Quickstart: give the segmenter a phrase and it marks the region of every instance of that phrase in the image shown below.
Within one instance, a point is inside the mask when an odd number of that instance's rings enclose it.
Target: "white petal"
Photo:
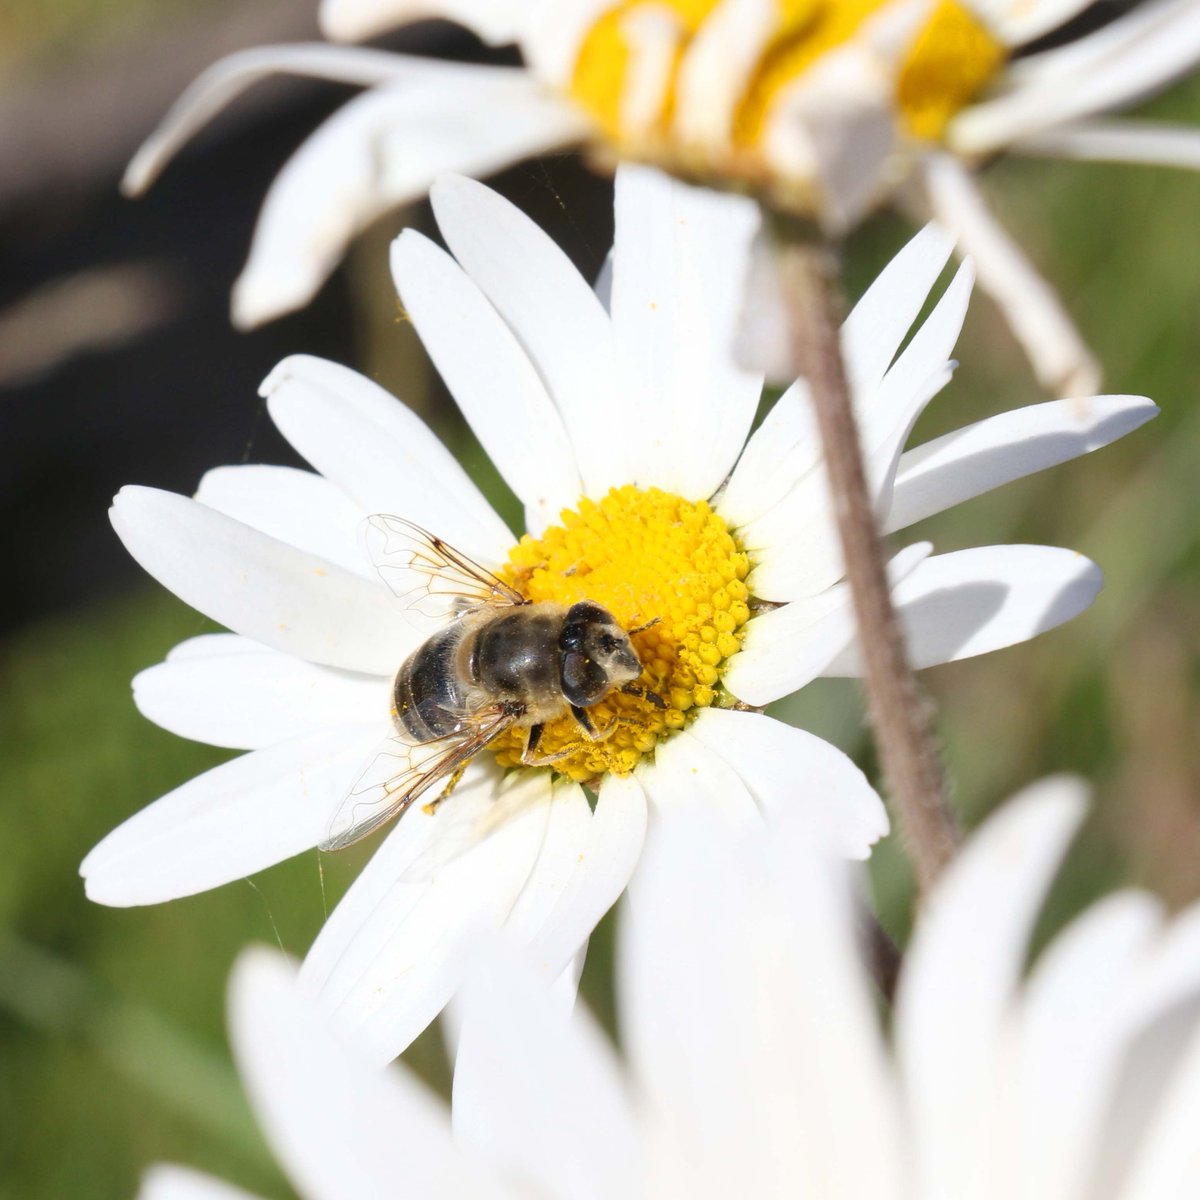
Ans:
[[[137,1200],[256,1200],[252,1195],[214,1178],[190,1169],[172,1165],[158,1164],[148,1169],[144,1175],[137,1196]]]
[[[960,268],[928,317],[915,331],[910,342],[888,370],[872,396],[866,394],[859,403],[858,412],[864,452],[872,458],[889,457],[897,443],[901,444],[930,397],[930,380],[945,378],[953,350],[962,329],[975,279],[974,267],[968,260]]]
[[[636,772],[636,778],[644,790],[654,812],[672,814],[698,809],[719,813],[734,828],[758,825],[761,814],[754,797],[735,769],[689,730],[685,729],[676,732],[656,749],[653,762],[640,764]]]
[[[729,692],[751,705],[761,706],[798,690],[828,668],[851,642],[855,629],[851,595],[847,584],[840,584],[806,600],[793,602],[753,617],[746,627],[741,651],[730,662],[722,679]],[[906,547],[891,560],[888,575],[894,587],[932,553],[929,542]]]
[[[1111,1049],[1119,1060],[1119,1075],[1109,1090],[1109,1110],[1092,1159],[1096,1178],[1126,1177],[1132,1165],[1148,1171],[1147,1182],[1154,1179],[1159,1168],[1151,1165],[1160,1148],[1174,1161],[1160,1165],[1181,1168],[1180,1148],[1172,1145],[1179,1114],[1166,1117],[1168,1124],[1161,1132],[1167,1141],[1156,1149],[1160,1134],[1154,1127],[1174,1107],[1173,1088],[1191,1089],[1184,1060],[1195,1056],[1189,1045],[1196,1036],[1200,1006],[1200,905],[1193,904],[1174,918],[1127,981],[1120,995],[1123,1043]],[[1166,1195],[1187,1194],[1167,1191]]]
[[[1006,1056],[1015,1083],[1007,1118],[1014,1132],[1011,1145],[1001,1137],[994,1140],[997,1176],[1007,1182],[997,1188],[997,1194],[1019,1195],[1025,1200],[1085,1200],[1088,1176],[1100,1153],[1101,1119],[1110,1101],[1121,1057],[1126,1048],[1120,999],[1130,979],[1136,977],[1150,943],[1161,927],[1161,906],[1144,893],[1117,893],[1092,907],[1049,946],[1032,972],[1021,1006],[1011,1053]]]
[[[238,326],[252,326],[306,304],[336,264],[349,241],[376,218],[404,202],[420,198],[443,171],[452,170],[486,173],[533,154],[568,144],[582,135],[585,126],[573,108],[537,86],[523,71],[511,69],[498,79],[493,72],[456,68],[437,78],[379,87],[350,101],[322,126],[298,150],[279,173],[265,198],[247,263],[234,288],[233,315]]]
[[[419,524],[488,566],[504,561],[514,538],[454,457],[417,415],[378,385],[346,367],[308,356],[291,356],[280,363],[261,386],[274,422],[297,450],[324,475],[335,483],[368,514],[381,513],[402,516]]]
[[[744,527],[781,502],[801,478],[816,467],[821,457],[821,444],[806,381],[796,380],[779,398],[757,429],[753,432],[716,503],[717,512],[734,528]]]
[[[235,967],[230,986],[230,1028],[235,1057],[257,1116],[286,1173],[300,1193],[311,1200],[339,1200],[392,1194],[399,1186],[414,1195],[447,1200],[470,1195],[485,1197],[502,1195],[455,1145],[444,1105],[408,1072],[375,1072],[351,1049],[338,1043],[319,1011],[302,996],[292,965],[272,951],[258,948],[246,952]]]
[[[1013,152],[1049,157],[1059,157],[1078,160],[1134,163],[1200,170],[1200,133],[1193,129],[1142,121],[1127,120],[1120,122],[1096,122],[1072,124],[1054,128],[1021,140],[1010,147]]]
[[[317,666],[257,644],[245,642],[229,653],[177,656],[139,673],[133,681],[134,700],[142,715],[181,737],[233,749],[256,749],[340,725],[364,725],[386,722],[391,702],[388,681]]]
[[[827,49],[814,64],[779,89],[767,115],[761,144],[768,164],[780,177],[798,181],[818,194],[821,224],[831,235],[841,236],[864,216],[878,196],[890,162],[898,150],[898,128],[895,116],[895,77],[891,65],[900,49],[871,46],[870,29],[877,21],[885,24],[897,15],[910,24],[926,7],[922,0],[916,3],[896,0],[862,23],[851,41]]]
[[[524,970],[520,957],[491,954],[466,988],[457,1006],[462,1028],[454,1070],[453,1117],[456,1140],[488,1162],[494,1175],[520,1181],[526,1193],[570,1200],[598,1200],[635,1195],[639,1190],[637,1163],[639,1132],[611,1048],[584,1011],[573,1014],[558,1004],[542,978]]]
[[[485,41],[497,43],[514,42],[521,28],[524,4],[515,0],[322,0],[319,16],[322,31],[332,40],[355,41],[369,38],[390,28],[426,18],[437,17],[453,21],[470,29]]]
[[[619,945],[619,1022],[635,1078],[648,1103],[643,1123],[653,1155],[648,1193],[696,1196],[898,1196],[902,1185],[895,1150],[895,1112],[873,1007],[851,932],[846,890],[838,886],[805,830],[779,843],[748,828],[733,833],[709,811],[664,812],[652,828],[644,862],[633,881]]]
[[[530,923],[531,962],[550,978],[560,977],[587,941],[595,927],[624,890],[636,866],[644,842],[647,820],[647,804],[644,790],[634,778],[606,775],[586,830],[586,838],[571,863],[571,869],[547,896],[553,903],[541,906],[537,924]],[[559,789],[567,785],[555,784],[555,805],[559,803]]]
[[[261,644],[232,633],[201,634],[177,644],[167,653],[166,661],[171,662],[215,656],[223,656],[243,653],[248,654],[258,653],[264,649]]]
[[[1092,0],[1027,0],[968,0],[966,6],[983,20],[1006,46],[1016,46],[1033,41],[1065,24],[1090,4]]]
[[[718,151],[731,147],[737,109],[770,45],[771,36],[780,32],[781,15],[772,0],[725,0],[715,3],[689,42],[679,64],[674,111],[674,136],[685,144]]]
[[[713,493],[731,469],[752,422],[761,393],[762,375],[741,369],[734,360],[733,348],[750,262],[751,246],[760,224],[759,208],[747,198],[691,187],[648,167],[625,167],[617,176],[612,317],[617,344],[646,407],[626,433],[643,456],[635,479],[690,498],[706,498]]]
[[[1006,483],[1098,449],[1129,433],[1157,414],[1158,408],[1147,398],[1132,396],[1103,396],[1076,400],[1055,401],[1006,412],[962,428],[910,450],[900,457],[885,532],[893,532]]]
[[[873,392],[859,396],[858,419],[869,484],[877,507],[885,509],[902,446],[926,405],[949,380],[952,366],[948,358],[963,324],[973,282],[973,271],[969,262],[960,269],[943,296]],[[755,553],[756,565],[749,583],[756,596],[774,600],[794,600],[813,596],[835,584],[845,572],[825,469],[819,463],[777,504],[763,513],[741,531],[743,543]]]
[[[152,184],[165,165],[196,132],[242,92],[270,75],[285,73],[327,79],[369,87],[407,76],[418,77],[437,74],[440,65],[419,57],[409,57],[372,49],[343,49],[318,43],[256,47],[231,54],[210,66],[179,96],[151,136],[144,142],[127,168],[121,186],[126,195],[138,195]]]
[[[999,1065],[1000,1034],[1016,988],[1033,924],[1054,873],[1084,810],[1084,789],[1074,781],[1056,778],[1030,789],[989,819],[957,857],[928,901],[903,965],[895,1011],[895,1038],[912,1125],[912,1143],[919,1159],[919,1195],[966,1196],[988,1138],[989,1101]]]
[[[1070,620],[1091,605],[1102,587],[1102,572],[1089,559],[1071,550],[1040,546],[1008,545],[975,548],[929,558],[894,588],[894,603],[905,628],[911,664],[918,670],[1019,644]],[[824,669],[825,676],[858,675],[861,670],[856,646],[849,646]]]
[[[995,99],[970,106],[952,122],[947,140],[953,149],[966,154],[984,154],[1054,126],[1126,107],[1160,90],[1194,68],[1200,58],[1200,9],[1190,0],[1162,0],[1144,5],[1069,46],[1031,57],[1014,76],[1012,88]]]
[[[646,415],[617,375],[612,328],[599,298],[552,239],[510,202],[472,179],[444,177],[432,188],[431,197],[440,230],[455,257],[504,318],[532,361],[560,413],[573,445],[587,495],[600,497],[611,487],[631,481],[630,458],[637,440],[629,434]]]
[[[1156,1109],[1152,1125],[1145,1138],[1127,1183],[1121,1192],[1121,1200],[1164,1200],[1193,1194],[1200,1175],[1200,1141],[1196,1136],[1196,1114],[1200,1109],[1200,1029],[1193,1034],[1161,1105]]]
[[[219,467],[205,473],[194,499],[203,504],[290,545],[324,558],[351,572],[371,578],[371,568],[359,545],[360,526],[367,513],[351,502],[339,488],[318,474],[283,466],[247,465]]]
[[[384,588],[312,554],[305,553],[185,497],[151,488],[125,487],[115,499],[109,515],[119,537],[140,565],[181,599],[219,623],[254,640],[309,661],[369,674],[390,675],[417,642],[396,599]]]
[[[155,903],[197,893],[249,875],[315,846],[324,837],[331,815],[381,733],[380,726],[338,728],[252,752],[205,772],[149,805],[104,838],[86,857],[80,867],[88,896],[99,903],[120,907]]]
[[[551,806],[551,788],[548,771],[518,771],[498,786],[495,764],[479,764],[432,816],[417,808],[407,812],[324,925],[302,969],[302,980],[343,1027],[354,1030],[381,1063],[400,1053],[440,1011],[461,982],[479,934],[499,927],[507,918],[529,878],[546,836]]]
[[[515,945],[527,943],[540,928],[561,897],[588,841],[592,815],[586,794],[581,786],[569,780],[552,777],[549,813],[545,834],[537,858],[504,926],[506,937]],[[548,973],[547,986],[560,975],[566,963],[565,959]]]
[[[574,452],[559,413],[519,342],[476,285],[449,255],[418,233],[409,229],[392,244],[391,265],[396,287],[426,349],[458,405],[496,467],[525,506],[527,529],[536,535],[558,518],[562,509],[577,504],[582,488]]]
[[[1060,395],[1083,396],[1097,392],[1101,375],[1095,361],[1055,294],[992,216],[965,168],[948,155],[930,155],[922,159],[925,184],[935,216],[957,235],[962,253],[971,255],[977,269],[980,287],[995,300],[1017,340],[1027,355],[1038,378],[1046,388]]]
[[[769,820],[782,809],[802,808],[810,821],[826,832],[829,845],[850,858],[867,858],[872,845],[889,831],[888,817],[881,800],[860,769],[837,748],[815,735],[760,714],[710,708],[704,711],[689,728],[689,732],[735,770]]]
[[[1130,1003],[1130,1020],[1133,1025],[1147,1025],[1177,1006],[1194,999],[1200,991],[1200,904],[1194,903],[1173,919],[1160,943],[1142,971]]]
[[[856,397],[872,397],[906,335],[924,306],[954,247],[954,238],[937,224],[929,224],[908,242],[878,275],[849,314],[842,328],[841,345],[852,392]]]

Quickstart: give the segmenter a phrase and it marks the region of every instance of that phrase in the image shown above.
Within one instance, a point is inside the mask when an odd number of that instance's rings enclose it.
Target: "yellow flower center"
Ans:
[[[645,698],[616,692],[588,711],[604,740],[589,742],[570,714],[545,725],[538,755],[570,750],[553,768],[579,782],[607,772],[627,774],[665,738],[688,723],[698,710],[721,700],[720,678],[724,665],[740,648],[742,628],[749,618],[747,578],[751,563],[722,518],[705,501],[691,502],[656,489],[641,490],[629,485],[611,491],[598,502],[586,499],[536,539],[527,535],[511,550],[504,578],[534,602],[551,601],[566,605],[587,599],[606,607],[626,630],[658,620],[632,638],[644,671],[638,683],[661,698],[664,708]],[[502,766],[519,766],[525,731],[515,729],[492,744]]]
[[[712,147],[679,144],[672,132],[678,99],[679,77],[692,42],[719,5],[719,0],[616,0],[588,32],[577,56],[569,90],[622,153],[633,157],[668,159],[691,168],[752,177],[765,171],[765,164],[756,156],[778,101],[790,86],[832,53],[865,37],[867,24],[895,0],[776,0],[777,13],[755,63],[745,75],[730,120],[723,161],[711,161]],[[1007,50],[960,0],[938,0],[894,63],[883,64],[890,72],[898,127],[912,139],[940,139],[950,119],[994,77],[1006,61]],[[650,120],[645,120],[645,103],[635,107],[641,119],[631,128],[629,95],[637,85],[639,54],[637,18],[652,12],[673,19],[674,50]]]

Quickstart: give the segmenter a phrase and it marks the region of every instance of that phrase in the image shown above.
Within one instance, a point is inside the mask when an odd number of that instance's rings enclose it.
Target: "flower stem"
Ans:
[[[853,599],[869,712],[886,783],[896,809],[900,831],[915,868],[919,888],[924,894],[955,852],[959,838],[932,729],[932,708],[916,681],[908,659],[903,632],[892,603],[883,550],[864,469],[861,446],[840,346],[840,261],[834,248],[781,222],[777,224],[779,277],[787,305],[790,342],[797,374],[807,379],[823,444],[826,467],[847,578]]]

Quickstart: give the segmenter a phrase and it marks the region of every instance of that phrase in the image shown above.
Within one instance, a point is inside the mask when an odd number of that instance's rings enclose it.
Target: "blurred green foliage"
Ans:
[[[195,11],[194,0],[6,0],[0,10],[0,73],[19,70],[23,73],[38,69],[42,65],[75,58],[101,45],[114,43],[137,29],[151,16],[156,22],[168,19],[172,10]],[[210,7],[226,4],[230,0],[206,0]]]
[[[259,939],[300,955],[366,856],[362,849],[333,857],[305,854],[254,879],[167,906],[119,911],[88,905],[76,874],[79,860],[103,834],[143,805],[224,757],[159,730],[137,715],[129,698],[129,678],[206,624],[149,583],[128,595],[31,626],[0,645],[1,844],[0,899],[0,1199],[132,1197],[140,1170],[161,1159],[192,1163],[275,1197],[288,1192],[253,1126],[227,1053],[223,1027],[224,978],[240,947]],[[1200,247],[1195,236],[1200,177],[1167,170],[1009,161],[990,167],[984,180],[998,210],[1063,295],[1108,369],[1109,391],[1148,393],[1164,407],[1159,420],[1112,448],[979,499],[914,530],[944,551],[994,541],[1036,541],[1075,547],[1103,564],[1108,585],[1095,608],[1063,630],[1001,654],[937,669],[925,677],[938,702],[945,755],[962,810],[972,824],[1007,794],[1049,772],[1078,771],[1095,783],[1097,803],[1042,924],[1048,931],[1097,894],[1124,880],[1149,884],[1177,905],[1200,894],[1200,707],[1197,703],[1200,557],[1196,481],[1200,468]],[[917,441],[1010,407],[1043,399],[988,300],[977,296],[958,352],[963,366],[918,427]],[[854,685],[829,680],[780,705],[780,714],[851,749],[872,770]],[[900,934],[907,926],[910,884],[900,847],[890,838],[873,859],[874,883],[885,923]],[[900,221],[881,217],[852,246],[848,292],[858,293],[907,235]],[[610,927],[605,926],[589,965],[584,991],[611,1021]],[[1200,122],[1200,84],[1190,83],[1153,105],[1153,115]],[[444,1059],[433,1034],[409,1055],[428,1078],[444,1083]],[[63,18],[96,4],[59,0]],[[454,438],[477,466],[478,450]]]

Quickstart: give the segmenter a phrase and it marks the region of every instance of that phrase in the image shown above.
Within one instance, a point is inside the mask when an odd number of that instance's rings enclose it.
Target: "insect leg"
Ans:
[[[661,696],[635,682],[630,682],[625,684],[619,689],[622,693],[649,700],[654,706],[661,710],[665,710],[668,706]]]
[[[529,728],[525,747],[522,753],[521,760],[524,765],[536,767],[551,765],[575,752],[579,747],[578,743],[567,746],[554,753],[537,755],[537,747],[540,741],[544,728],[544,724],[538,723]]]
[[[603,730],[597,728],[586,709],[578,706],[572,705],[570,709],[572,715],[583,732],[588,741],[595,743],[604,741],[613,734],[621,721],[621,717],[614,717]]]
[[[424,812],[431,816],[437,809],[452,793],[463,776],[469,764],[469,760],[459,765],[450,775],[444,787],[437,797],[422,806]]]

